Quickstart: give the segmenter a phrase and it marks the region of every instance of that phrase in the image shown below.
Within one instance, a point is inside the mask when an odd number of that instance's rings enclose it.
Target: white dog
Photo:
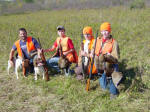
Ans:
[[[38,75],[42,74],[43,78],[44,81],[45,77],[45,70],[43,66],[36,66],[35,68],[34,66],[35,75],[34,73],[35,77],[35,80],[37,80],[37,75]]]
[[[10,69],[13,68],[14,68],[17,80],[18,78],[19,80],[18,73],[21,68],[22,70],[22,60],[19,58],[15,59],[14,60],[14,67],[10,62],[8,59],[8,66],[7,71],[9,75],[10,73]]]

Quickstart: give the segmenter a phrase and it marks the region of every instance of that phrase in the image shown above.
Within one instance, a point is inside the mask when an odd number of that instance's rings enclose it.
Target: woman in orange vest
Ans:
[[[88,66],[92,63],[90,63],[90,59],[88,58],[90,58],[90,54],[94,43],[94,39],[95,40],[92,33],[92,28],[88,26],[83,29],[83,34],[85,38],[85,40],[83,40],[79,53],[78,62],[78,67],[75,68],[75,73],[77,74],[77,78],[78,80],[82,80],[83,78],[83,72],[85,72],[85,74],[89,74],[90,70],[90,66]],[[94,65],[92,72],[92,74],[96,74],[97,72],[95,67]],[[82,57],[84,57],[84,59],[83,59]],[[82,61],[84,60],[84,62]]]
[[[102,72],[103,70],[101,70],[100,65],[100,60],[102,59],[100,59],[103,54],[105,60],[106,60],[105,58],[110,57],[112,58],[114,62],[112,63],[114,71],[118,71],[118,66],[119,52],[119,48],[117,43],[115,39],[113,37],[112,39],[111,31],[111,27],[110,23],[106,22],[102,23],[104,24],[101,24],[100,28],[100,32],[102,36],[103,37],[98,37],[97,40],[95,52],[95,65],[97,69],[98,73],[98,74],[102,74],[101,78],[99,79],[100,85],[103,89],[107,89],[105,88],[109,87],[109,90],[111,94],[111,97],[113,97],[117,95],[118,93],[118,91],[113,82],[111,77],[108,77],[106,71],[105,73],[105,68],[104,66],[104,72]]]
[[[65,55],[69,62],[72,63],[77,63],[78,61],[78,57],[73,44],[71,39],[65,35],[65,28],[62,26],[58,26],[57,29],[58,31],[57,32],[59,36],[58,38],[57,36],[57,38],[52,47],[53,48],[46,49],[42,51],[47,52],[49,52],[54,51],[54,50],[59,48],[61,44],[62,50],[63,55]],[[60,72],[58,65],[59,58],[61,54],[59,53],[58,55],[54,56],[51,58],[47,60],[47,65],[52,68],[53,68],[58,72]]]

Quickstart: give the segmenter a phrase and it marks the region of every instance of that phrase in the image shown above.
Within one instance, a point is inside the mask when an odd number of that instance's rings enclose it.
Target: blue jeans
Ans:
[[[101,79],[100,77],[99,81],[101,88],[105,89],[109,89],[110,93],[115,95],[118,94],[118,91],[113,82],[112,79],[108,79],[107,80],[106,75],[107,74],[103,73]]]
[[[112,79],[107,79],[106,75],[104,72],[101,77],[100,79],[99,77],[99,81],[101,88],[105,89],[109,89],[110,93],[115,95],[118,94],[118,91],[113,82]],[[117,71],[119,71],[118,64],[114,64],[113,67],[114,65],[114,70]]]
[[[118,64],[114,64],[113,63],[114,71],[119,72],[119,68]]]
[[[47,62],[48,67],[49,67],[55,70],[56,70],[59,74],[60,70],[58,66],[59,57],[54,57],[47,60]]]

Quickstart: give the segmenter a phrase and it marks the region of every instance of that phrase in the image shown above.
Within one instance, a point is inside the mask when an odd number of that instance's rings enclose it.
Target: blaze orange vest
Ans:
[[[27,50],[28,54],[29,53],[33,50],[35,50],[35,47],[33,42],[32,41],[32,37],[27,37],[27,43],[26,41]],[[15,43],[17,49],[18,55],[22,58],[23,58],[22,51],[20,45],[20,40],[17,40]]]
[[[113,45],[115,40],[112,38],[111,39],[106,41],[103,46],[102,48],[102,39],[101,38],[97,38],[97,40],[95,52],[95,53],[98,57],[100,53],[104,54],[113,52],[112,51]]]
[[[88,48],[90,50],[92,50],[93,44],[95,39],[93,37],[90,41]],[[83,40],[84,45],[86,41],[87,40]]]
[[[61,44],[63,53],[64,52],[65,52],[69,50],[70,50],[68,46],[68,42],[67,44],[69,37],[62,38],[58,37],[56,43],[57,41],[57,45],[59,45],[60,42]],[[61,38],[61,43],[60,41]]]
[[[68,46],[68,39],[71,39],[68,37],[62,38],[58,37],[56,41],[58,46],[59,43],[61,43],[62,49],[63,52],[66,52],[70,50],[70,48]],[[70,61],[68,62],[77,63],[78,61],[78,56],[75,50],[72,54],[72,52],[68,54],[67,54],[66,58]],[[61,38],[61,42],[60,41]]]
[[[90,41],[88,48],[90,50],[92,50],[93,45],[95,40],[93,37]],[[96,74],[97,72],[95,65],[93,65],[92,72],[92,74]],[[89,62],[88,71],[88,75],[90,73],[91,65],[91,63],[92,61]],[[84,40],[83,42],[85,45],[86,40]]]

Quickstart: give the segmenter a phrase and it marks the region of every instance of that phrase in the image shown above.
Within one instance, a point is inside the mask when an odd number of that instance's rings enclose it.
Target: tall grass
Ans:
[[[150,35],[149,28],[150,24],[149,17],[150,9],[139,9],[131,10],[121,7],[117,7],[115,8],[100,9],[80,10],[70,10],[48,11],[42,11],[34,13],[30,13],[15,15],[0,16],[0,53],[1,62],[0,75],[0,107],[0,111],[4,112],[15,111],[19,111],[50,112],[58,112],[62,111],[69,112],[118,112],[122,111],[124,112],[129,111],[134,112],[141,111],[148,112],[150,108],[149,106],[150,104],[149,100],[150,96],[149,92],[150,84],[149,78],[150,68],[149,62],[150,58],[149,52],[150,48],[149,44],[150,40],[149,35]],[[85,84],[80,82],[75,79],[75,76],[70,77],[66,77],[62,75],[50,76],[51,79],[48,83],[40,79],[37,81],[33,81],[33,74],[29,75],[29,77],[25,79],[20,75],[20,79],[16,81],[15,74],[7,75],[6,70],[7,62],[9,53],[11,48],[13,44],[18,38],[18,29],[21,27],[25,27],[30,35],[36,38],[39,37],[41,41],[43,48],[51,47],[57,36],[56,29],[57,25],[64,25],[66,29],[66,34],[72,39],[76,49],[78,52],[79,48],[81,39],[80,35],[82,30],[85,26],[90,26],[93,28],[94,36],[99,28],[100,24],[106,21],[110,22],[112,26],[112,34],[114,38],[118,41],[120,48],[120,56],[119,63],[120,71],[124,73],[124,78],[122,82],[125,86],[122,90],[118,98],[112,101],[109,98],[109,92],[104,92],[100,89],[98,80],[91,82],[91,90],[88,92],[85,91]],[[52,53],[47,53],[46,58],[50,57]]]

